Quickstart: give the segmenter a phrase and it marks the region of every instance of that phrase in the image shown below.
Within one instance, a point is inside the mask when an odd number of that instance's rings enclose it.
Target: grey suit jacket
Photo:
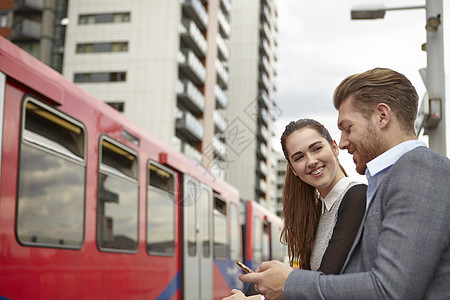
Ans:
[[[366,213],[349,255],[340,275],[325,275],[319,272],[295,270],[289,275],[284,287],[283,299],[450,299],[450,160],[443,156],[425,147],[418,147],[405,154],[389,169],[388,173],[381,183]]]

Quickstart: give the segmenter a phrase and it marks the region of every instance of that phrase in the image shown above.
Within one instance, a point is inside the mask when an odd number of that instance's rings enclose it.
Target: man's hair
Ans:
[[[415,133],[414,124],[417,114],[418,102],[418,96],[414,87],[411,83],[404,75],[392,70],[385,68],[375,68],[364,72],[352,75],[343,80],[334,92],[334,105],[337,110],[345,99],[350,97],[353,105],[366,119],[370,119],[374,110],[379,103],[384,103],[388,105],[398,120],[402,129],[406,132],[411,133]]]

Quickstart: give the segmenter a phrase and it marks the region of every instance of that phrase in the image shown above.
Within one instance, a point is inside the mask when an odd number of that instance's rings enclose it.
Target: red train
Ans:
[[[234,261],[242,260],[245,246],[245,259],[254,269],[262,259],[283,258],[279,242],[280,219],[252,201],[241,201],[237,190],[222,180],[215,178],[199,165],[166,145],[136,125],[112,108],[88,94],[56,72],[0,36],[0,141],[1,145],[0,212],[0,297],[17,300],[22,299],[219,299],[229,294],[231,288],[244,288],[236,276],[241,273]],[[243,202],[248,209],[241,209]]]

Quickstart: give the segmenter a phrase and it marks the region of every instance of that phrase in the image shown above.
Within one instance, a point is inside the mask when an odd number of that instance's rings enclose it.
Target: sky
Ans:
[[[279,139],[287,123],[302,118],[313,118],[325,125],[334,139],[339,143],[340,133],[337,127],[337,112],[332,103],[333,91],[341,81],[349,75],[362,72],[375,67],[386,67],[402,73],[412,82],[418,93],[420,103],[426,89],[418,70],[427,66],[427,54],[420,48],[426,41],[426,32],[425,28],[426,16],[425,9],[387,11],[384,19],[370,20],[350,20],[351,7],[360,5],[384,4],[385,8],[420,6],[425,5],[425,0],[374,0],[324,0],[316,1],[294,0],[278,0],[278,61],[276,65],[278,73],[276,80],[278,89],[275,94],[275,101],[280,110],[275,125],[274,149],[281,151]],[[450,20],[446,20],[450,15],[450,1],[444,0],[443,22],[444,30],[444,51],[446,100],[447,134],[447,154],[450,150]],[[357,174],[351,157],[346,150],[341,150],[339,159],[351,176],[357,177],[363,181],[364,177]],[[428,136],[422,136],[418,138],[428,143]]]

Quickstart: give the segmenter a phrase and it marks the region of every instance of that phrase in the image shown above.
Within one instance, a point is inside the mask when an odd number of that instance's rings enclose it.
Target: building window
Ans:
[[[121,23],[130,22],[130,13],[128,12],[124,12],[122,13],[118,13],[98,14],[94,14],[80,15],[79,18],[79,24],[85,24],[106,23]]]
[[[105,102],[109,105],[118,111],[123,113],[124,111],[124,104],[125,106],[124,102]]]
[[[127,52],[128,50],[128,42],[111,42],[107,43],[93,43],[77,44],[76,51],[78,53],[91,53],[112,52]]]
[[[8,27],[8,20],[7,13],[1,12],[0,13],[0,27]]]
[[[126,72],[105,72],[103,73],[78,73],[74,74],[74,82],[78,83],[99,82],[121,82],[126,81]]]

